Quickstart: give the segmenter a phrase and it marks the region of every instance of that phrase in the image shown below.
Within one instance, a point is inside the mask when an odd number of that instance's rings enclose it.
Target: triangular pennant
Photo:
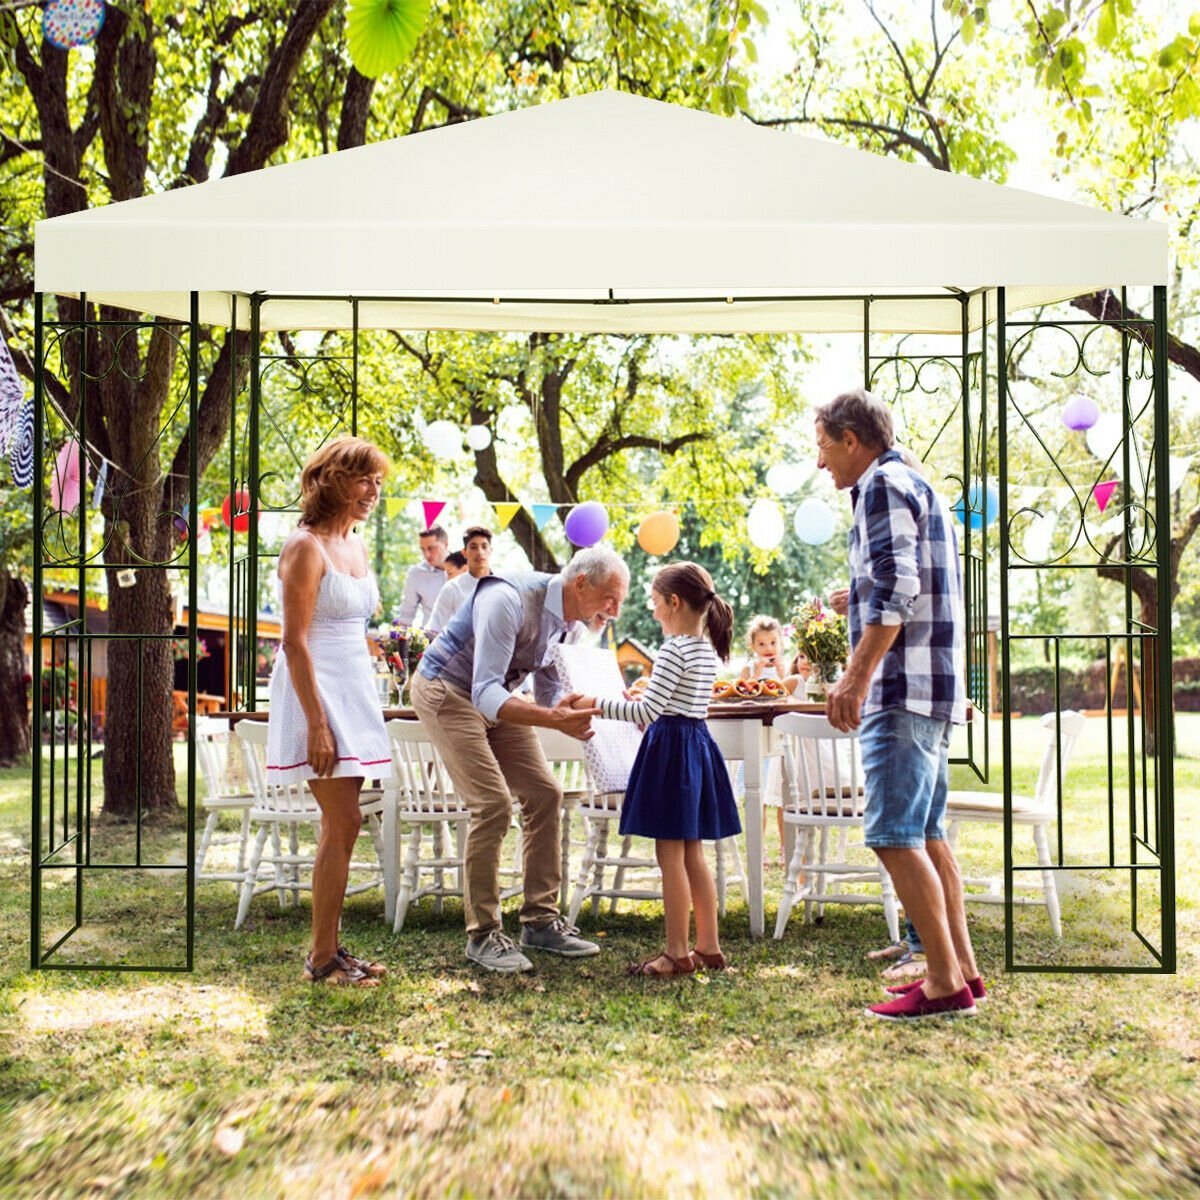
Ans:
[[[426,500],[421,502],[425,528],[431,528],[446,505],[446,501]]]
[[[499,502],[492,505],[498,517],[499,530],[505,530],[523,506],[520,502]]]
[[[1100,511],[1104,512],[1119,482],[1118,480],[1111,480],[1096,484],[1093,488],[1093,495]]]
[[[1055,509],[1060,512],[1075,498],[1075,494],[1072,488],[1068,486],[1063,486],[1055,489],[1053,494]]]
[[[386,514],[390,519],[398,515],[403,511],[406,502],[403,498],[390,497],[385,498]]]
[[[530,506],[532,512],[534,516],[536,526],[539,531],[543,530],[549,521],[557,514],[558,506],[553,504],[535,504]]]

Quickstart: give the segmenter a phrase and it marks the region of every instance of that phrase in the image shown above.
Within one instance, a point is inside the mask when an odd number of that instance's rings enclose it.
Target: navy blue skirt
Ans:
[[[721,839],[741,833],[741,826],[726,764],[703,719],[667,714],[649,725],[633,765],[622,808],[619,833],[660,839]]]

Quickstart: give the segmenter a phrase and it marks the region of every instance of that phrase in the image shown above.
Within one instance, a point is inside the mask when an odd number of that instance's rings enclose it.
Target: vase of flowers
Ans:
[[[408,706],[412,676],[429,644],[429,638],[423,629],[393,621],[390,626],[383,626],[374,634],[374,639],[390,672],[402,707]]]
[[[827,698],[828,689],[839,677],[849,654],[848,630],[845,618],[814,597],[801,603],[796,609],[794,618],[796,647],[809,659],[811,670],[806,687],[808,700],[823,704]]]

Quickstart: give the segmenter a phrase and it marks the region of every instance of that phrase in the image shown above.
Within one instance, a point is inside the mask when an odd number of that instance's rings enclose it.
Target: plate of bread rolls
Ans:
[[[785,699],[788,694],[782,682],[774,679],[755,680],[751,679],[719,680],[712,685],[712,700],[717,702],[752,700],[776,700]]]

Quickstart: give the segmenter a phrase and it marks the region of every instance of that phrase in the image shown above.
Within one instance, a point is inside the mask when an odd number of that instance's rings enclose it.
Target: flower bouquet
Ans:
[[[429,637],[423,629],[393,621],[390,626],[383,626],[374,634],[374,639],[392,676],[403,704],[407,686],[429,643]]]
[[[815,597],[798,604],[794,616],[794,638],[798,651],[807,657],[812,667],[806,689],[809,699],[818,702],[825,701],[828,686],[835,682],[849,655],[849,643],[846,619]]]

